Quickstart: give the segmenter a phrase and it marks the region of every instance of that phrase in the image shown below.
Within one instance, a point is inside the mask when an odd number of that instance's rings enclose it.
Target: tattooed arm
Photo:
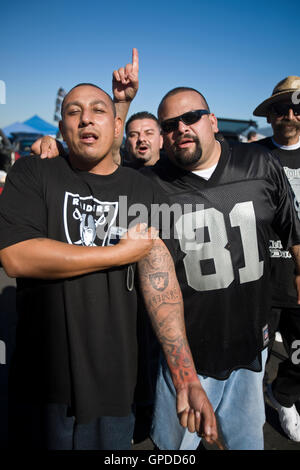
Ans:
[[[174,264],[169,252],[162,240],[156,239],[148,255],[138,263],[140,284],[144,299],[153,327],[162,347],[170,370],[177,395],[177,411],[181,424],[192,432],[197,432],[203,434],[208,442],[213,442],[217,437],[217,431],[216,422],[213,410],[204,390],[201,385],[195,369],[190,349],[187,341],[184,320],[182,295],[175,272]]]

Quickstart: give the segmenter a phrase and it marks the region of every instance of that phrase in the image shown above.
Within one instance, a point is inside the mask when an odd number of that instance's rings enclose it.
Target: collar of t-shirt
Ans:
[[[275,141],[272,136],[272,138],[271,139],[273,144],[278,148],[282,149],[283,150],[296,150],[300,148],[300,136],[298,143],[294,144],[289,146],[281,145],[275,142]]]
[[[209,179],[212,175],[217,166],[217,164],[216,164],[211,167],[206,169],[193,171],[192,173],[193,173],[201,177],[206,180],[210,180]]]

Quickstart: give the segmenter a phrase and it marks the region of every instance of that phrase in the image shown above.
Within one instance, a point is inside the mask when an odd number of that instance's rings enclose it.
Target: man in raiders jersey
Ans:
[[[287,179],[281,166],[267,151],[255,144],[238,144],[230,148],[225,141],[216,140],[218,125],[216,117],[211,113],[204,97],[197,90],[182,87],[171,90],[162,100],[158,109],[158,116],[163,135],[164,148],[169,158],[169,164],[161,162],[147,172],[168,195],[171,203],[179,203],[183,210],[181,216],[175,220],[175,228],[180,246],[176,270],[184,298],[187,335],[200,380],[213,406],[220,425],[225,444],[228,449],[263,449],[263,428],[265,417],[262,383],[269,339],[268,327],[269,293],[269,276],[268,235],[271,224],[280,235],[283,245],[292,249],[300,268],[300,226]],[[166,365],[162,363],[157,384],[155,412],[152,433],[153,440],[160,449],[196,449],[201,437],[176,426],[175,394]],[[298,287],[300,282],[300,276],[297,276]]]
[[[300,398],[300,361],[297,357],[297,349],[300,345],[300,307],[297,303],[297,298],[294,286],[294,265],[289,252],[283,248],[281,241],[273,231],[270,238],[270,253],[272,265],[272,307],[271,328],[274,333],[277,328],[281,333],[288,356],[286,360],[279,364],[278,373],[274,382],[268,386],[267,390],[271,400],[278,411],[281,424],[289,438],[300,443],[300,417],[295,404]],[[254,111],[254,115],[266,117],[273,130],[273,136],[260,140],[259,144],[263,145],[280,160],[294,192],[294,206],[300,219],[300,78],[296,76],[289,76],[278,83],[274,89],[271,97],[263,101]]]

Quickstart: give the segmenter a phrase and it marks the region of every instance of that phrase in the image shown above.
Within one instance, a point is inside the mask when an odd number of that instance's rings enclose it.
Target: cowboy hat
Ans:
[[[256,116],[260,116],[267,117],[269,110],[270,106],[275,103],[283,99],[290,98],[292,94],[298,91],[298,94],[300,94],[300,77],[296,76],[288,76],[288,77],[279,82],[275,87],[273,91],[272,96],[265,100],[258,106],[256,108],[253,113]]]

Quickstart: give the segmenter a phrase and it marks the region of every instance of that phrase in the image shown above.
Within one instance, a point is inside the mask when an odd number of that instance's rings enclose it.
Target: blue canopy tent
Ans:
[[[51,135],[56,136],[58,129],[57,127],[47,122],[41,118],[37,115],[34,115],[34,116],[25,121],[24,120],[24,124],[29,126],[35,129],[37,133],[47,135]]]
[[[41,134],[38,130],[31,126],[20,122],[16,122],[2,129],[5,135],[9,138],[13,137],[13,135],[18,134]]]

